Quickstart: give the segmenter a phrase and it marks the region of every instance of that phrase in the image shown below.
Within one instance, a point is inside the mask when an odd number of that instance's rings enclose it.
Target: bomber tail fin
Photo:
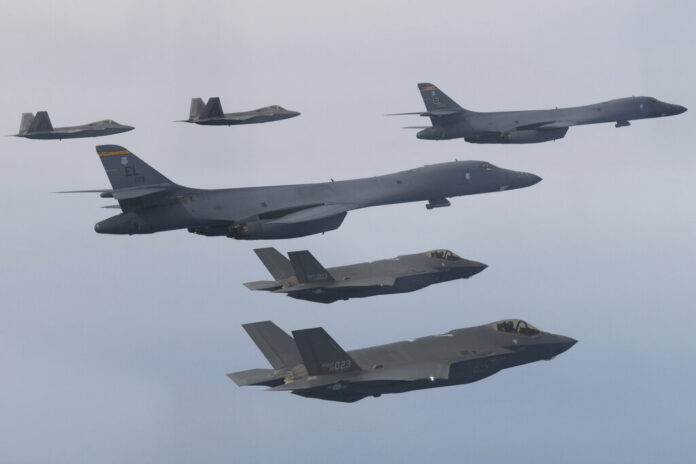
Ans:
[[[211,97],[208,101],[203,108],[200,113],[199,119],[215,118],[220,117],[224,115],[219,97]]]
[[[293,338],[277,326],[272,321],[264,321],[255,323],[243,324],[243,327],[266,358],[274,369],[291,368],[302,362],[302,359]]]
[[[273,247],[264,248],[254,249],[254,251],[276,281],[286,280],[296,274],[290,261]]]
[[[290,252],[288,254],[290,262],[300,283],[317,282],[330,282],[335,280],[331,275],[314,257],[309,251],[305,250]]]
[[[200,118],[200,116],[205,106],[204,101],[200,98],[192,98],[190,108],[189,121],[194,121]]]
[[[39,111],[33,118],[28,128],[28,132],[43,131],[49,131],[54,130],[47,112],[45,111]],[[24,114],[23,118],[22,122],[24,122]]]
[[[98,145],[96,149],[111,184],[114,190],[137,187],[144,187],[162,184],[173,184],[170,180],[143,161],[128,150],[121,146],[115,145]]]
[[[22,114],[19,131],[18,135],[22,135],[28,132],[33,120],[34,120],[34,116],[33,113],[22,113]]]
[[[427,112],[437,114],[437,112],[450,112],[450,114],[457,112],[464,111],[464,109],[450,98],[436,86],[430,83],[419,83],[418,87],[421,93]]]
[[[309,376],[318,375],[360,371],[361,369],[355,362],[328,334],[322,327],[294,331],[292,332],[295,340],[295,343],[307,370]]]

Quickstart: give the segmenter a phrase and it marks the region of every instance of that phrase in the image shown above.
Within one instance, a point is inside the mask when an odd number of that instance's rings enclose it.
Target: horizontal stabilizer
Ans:
[[[272,224],[294,224],[324,219],[346,213],[356,207],[352,204],[326,204],[304,209],[303,210],[288,214],[279,218],[268,221]]]
[[[431,127],[433,126],[405,126],[401,128],[404,129],[426,129]]]
[[[117,200],[124,200],[138,198],[166,191],[173,187],[171,184],[160,187],[141,187],[129,188],[113,190],[111,195]]]
[[[302,359],[293,339],[286,333],[271,321],[264,321],[255,323],[243,324],[245,330],[267,359],[274,369],[290,368],[302,362]]]
[[[253,291],[273,291],[278,290],[283,288],[277,281],[255,281],[253,282],[248,282],[243,284],[244,286]]]
[[[349,355],[333,340],[322,327],[294,331],[292,332],[295,340],[295,343],[310,376],[329,374],[335,374],[360,371],[361,369]]]
[[[251,369],[248,370],[230,373],[226,375],[239,386],[258,385],[274,386],[283,381],[283,374],[277,374],[275,370],[271,369]]]
[[[297,278],[300,283],[323,282],[331,282],[335,280],[331,275],[314,257],[308,250],[288,252],[292,267]]]
[[[267,248],[254,249],[254,251],[273,277],[275,279],[279,281],[288,279],[296,274],[289,260],[274,248],[272,246]]]

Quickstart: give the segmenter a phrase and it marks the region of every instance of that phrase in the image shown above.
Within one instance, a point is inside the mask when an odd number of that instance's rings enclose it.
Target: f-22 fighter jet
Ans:
[[[652,97],[645,96],[622,98],[584,106],[542,110],[491,112],[477,112],[464,109],[431,83],[419,83],[418,87],[426,107],[426,112],[398,113],[393,115],[415,114],[430,117],[432,127],[410,127],[424,129],[417,133],[417,138],[431,140],[444,140],[458,138],[464,138],[467,142],[485,144],[519,144],[544,142],[564,138],[570,126],[614,122],[616,127],[629,126],[631,120],[677,115],[687,111],[685,107],[660,101]]]
[[[134,127],[120,124],[108,119],[77,126],[61,127],[54,128],[46,111],[39,111],[35,116],[31,113],[23,113],[20,125],[19,133],[14,135],[18,137],[33,139],[58,139],[81,138],[103,136],[125,132],[135,129]]]
[[[204,106],[202,98],[193,98],[191,102],[189,119],[177,122],[186,122],[195,123],[201,125],[228,125],[226,126],[269,122],[291,118],[301,115],[299,112],[287,110],[277,105],[273,105],[250,111],[233,113],[223,113],[221,103],[219,97],[211,97]]]
[[[465,384],[483,379],[504,369],[542,360],[549,360],[572,347],[577,341],[571,338],[544,332],[519,319],[509,319],[481,326],[455,330],[446,333],[345,352],[321,327],[295,331],[291,337],[270,321],[245,324],[244,328],[271,364],[272,369],[254,369],[227,374],[239,386],[253,385],[270,387],[270,391],[286,391],[305,397],[344,402],[354,402],[369,396],[377,397],[386,393],[400,393],[415,390]]]
[[[433,250],[428,252],[399,256],[394,258],[325,269],[308,250],[290,252],[287,259],[274,248],[262,248],[254,250],[275,280],[251,282],[243,284],[251,290],[262,290],[274,293],[283,293],[293,298],[322,303],[331,303],[337,300],[416,291],[432,284],[470,277],[484,270],[487,266],[480,262],[465,260],[449,250]]]

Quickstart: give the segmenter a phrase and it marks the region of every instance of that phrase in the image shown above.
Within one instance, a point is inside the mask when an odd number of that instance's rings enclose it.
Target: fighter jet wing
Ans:
[[[340,204],[326,204],[312,207],[288,214],[276,219],[269,221],[270,224],[294,224],[318,220],[346,213],[351,210],[357,208],[355,204],[342,203]]]
[[[288,391],[312,388],[343,382],[353,383],[364,382],[402,381],[406,382],[426,379],[435,380],[445,380],[449,378],[450,363],[446,362],[438,363],[426,363],[407,365],[385,369],[375,369],[368,371],[361,371],[357,374],[317,376],[301,379],[271,388],[268,390],[277,391]]]
[[[325,289],[330,290],[351,287],[393,286],[396,280],[396,277],[384,276],[378,276],[361,279],[351,279],[339,281],[308,283],[301,283],[295,286],[283,288],[278,286],[269,290],[274,293],[282,293],[289,294],[306,292],[315,289]],[[253,282],[249,284],[261,286],[263,282]],[[251,288],[248,284],[243,284],[254,291],[259,288]],[[268,288],[261,288],[265,290]]]

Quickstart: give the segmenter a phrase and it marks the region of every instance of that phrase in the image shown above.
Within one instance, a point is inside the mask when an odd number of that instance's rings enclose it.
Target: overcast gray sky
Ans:
[[[3,1],[0,19],[0,126],[2,134],[17,133],[21,112],[48,110],[54,125],[71,125],[107,118],[137,127],[133,132],[97,139],[43,141],[0,139],[0,213],[2,220],[0,247],[0,463],[352,462],[457,459],[474,462],[682,462],[693,456],[696,422],[694,358],[696,230],[694,138],[696,11],[694,2],[459,2],[153,2],[141,1]],[[351,211],[340,229],[323,235],[283,241],[246,242],[196,236],[180,231],[131,237],[97,235],[92,225],[114,213],[98,195],[54,195],[52,191],[109,186],[93,146],[103,143],[122,144],[179,184],[210,188],[324,181],[374,175],[455,159],[476,159],[538,174],[544,182],[523,190],[454,199],[450,208],[427,211],[421,203]],[[238,388],[224,373],[267,365],[239,324],[270,318],[286,330],[322,325],[346,350],[485,323],[507,317],[522,317],[544,330],[575,337],[580,343],[557,359],[508,370],[474,384],[336,404],[251,388]],[[465,108],[484,111],[572,106],[632,95],[648,95],[692,108],[682,116],[637,122],[619,130],[609,124],[571,128],[563,141],[525,146],[482,146],[456,141],[423,141],[401,126],[422,124],[418,117],[384,118],[383,113],[422,109],[416,82],[434,82]],[[445,247],[491,267],[471,279],[433,286],[418,292],[322,305],[248,291],[241,282],[268,278],[251,249],[271,245],[283,252],[309,248],[326,267]],[[249,127],[202,127],[170,122],[187,117],[190,97],[220,96],[226,112],[277,104],[303,113],[299,118]]]

